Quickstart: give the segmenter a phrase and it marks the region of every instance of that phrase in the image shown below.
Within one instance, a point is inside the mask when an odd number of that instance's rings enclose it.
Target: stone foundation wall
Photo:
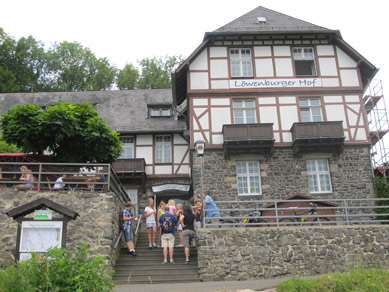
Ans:
[[[0,190],[0,265],[5,262],[14,261],[14,254],[16,249],[16,245],[18,224],[14,219],[9,217],[4,213],[14,208],[40,198],[46,198],[56,203],[64,206],[77,212],[80,216],[75,219],[68,222],[67,229],[67,233],[66,248],[71,250],[87,241],[94,256],[104,256],[108,264],[114,265],[118,255],[119,249],[113,250],[115,242],[119,235],[120,231],[120,216],[124,206],[114,193],[73,192],[67,191],[51,192],[47,192]]]
[[[198,234],[198,263],[200,278],[204,281],[227,280],[241,280],[271,278],[282,276],[304,276],[330,272],[343,271],[354,264],[377,265],[389,268],[389,226],[372,225],[355,227],[349,226],[295,228],[291,227],[277,228],[237,228],[199,229]]]
[[[275,148],[272,157],[256,155],[244,155],[234,156],[227,160],[222,150],[213,150],[206,151],[203,160],[203,174],[204,190],[210,191],[214,200],[255,200],[262,199],[266,200],[281,199],[297,193],[309,195],[308,182],[306,164],[306,159],[327,159],[329,163],[332,187],[332,193],[316,194],[312,196],[322,199],[341,198],[366,198],[374,196],[374,190],[372,182],[372,172],[369,148],[365,146],[345,146],[344,152],[338,156],[323,153],[311,154],[307,154],[300,157],[295,157],[291,148]],[[259,161],[260,168],[262,195],[258,196],[238,196],[236,173],[236,161]],[[193,184],[195,194],[201,190],[200,158],[193,154]]]

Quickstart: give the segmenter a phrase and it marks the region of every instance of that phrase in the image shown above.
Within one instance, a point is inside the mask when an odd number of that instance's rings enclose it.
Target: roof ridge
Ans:
[[[290,30],[326,30],[331,31],[330,29],[317,25],[283,13],[262,6],[258,6],[243,15],[224,25],[220,27],[214,31],[215,33],[219,32],[256,31],[270,31],[283,30],[281,31]],[[266,18],[266,23],[262,24],[258,24],[257,17],[262,16]]]

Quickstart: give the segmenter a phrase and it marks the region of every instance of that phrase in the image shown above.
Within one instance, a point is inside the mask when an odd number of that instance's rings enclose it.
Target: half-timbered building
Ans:
[[[174,73],[172,89],[88,92],[1,94],[0,114],[6,112],[12,105],[30,103],[44,107],[59,101],[77,102],[90,101],[112,129],[118,131],[124,144],[122,156],[114,167],[132,200],[145,202],[147,197],[154,196],[157,202],[163,199],[187,200],[202,189],[212,192],[214,200],[281,199],[298,193],[320,198],[368,197],[373,193],[370,154],[370,140],[363,99],[363,95],[377,69],[343,39],[339,31],[322,27],[261,7],[259,7],[214,31],[206,33],[201,44]],[[194,145],[197,140],[205,141],[205,155],[201,161],[196,155]]]
[[[202,178],[204,189],[212,192],[216,200],[263,199],[280,199],[298,193],[320,197],[369,197],[373,192],[371,181],[370,141],[363,100],[363,94],[377,69],[343,39],[339,31],[318,26],[262,7],[259,7],[214,31],[205,34],[203,42],[175,72],[173,96],[176,106],[186,101],[187,105],[193,168],[192,173],[195,193],[200,191]],[[194,153],[194,143],[199,140],[205,142],[204,171],[202,177],[200,161]]]

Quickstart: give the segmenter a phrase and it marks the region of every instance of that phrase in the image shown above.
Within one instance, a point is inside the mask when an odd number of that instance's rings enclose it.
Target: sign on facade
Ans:
[[[284,88],[308,87],[322,87],[322,82],[321,78],[306,78],[280,79],[260,79],[234,80],[230,80],[230,89],[253,88]]]

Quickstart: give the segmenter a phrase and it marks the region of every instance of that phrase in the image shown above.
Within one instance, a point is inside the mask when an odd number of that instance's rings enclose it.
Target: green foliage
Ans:
[[[146,58],[138,62],[141,68],[141,76],[138,69],[131,64],[126,64],[124,68],[120,70],[110,64],[108,58],[97,58],[91,50],[76,42],[67,42],[55,43],[45,52],[43,43],[35,40],[32,36],[16,40],[8,35],[0,27],[0,93],[6,92],[59,91],[66,91],[107,90],[112,88],[116,82],[119,89],[132,89],[171,88],[171,74],[183,60],[181,56],[153,58]]]
[[[88,250],[88,246],[85,242],[82,246],[77,246],[77,250],[73,252],[60,248],[53,248],[43,255],[33,254],[32,259],[16,264],[12,264],[4,269],[0,269],[0,292],[25,292],[29,291],[88,292],[104,292],[113,291],[112,277],[113,271],[109,269],[109,266],[103,263],[103,257],[91,257]]]
[[[54,44],[54,47],[47,52],[48,60],[48,67],[51,73],[54,77],[50,86],[52,91],[71,91],[94,90],[103,90],[108,89],[112,86],[116,73],[116,68],[110,65],[107,58],[99,59],[93,54],[89,48],[85,48],[80,44],[76,42],[72,43],[68,42],[63,42],[59,44]]]
[[[31,91],[34,86],[39,89],[42,85],[41,83],[45,68],[46,61],[45,58],[44,45],[41,41],[36,41],[31,35],[27,38],[21,38],[17,41],[8,35],[0,28],[0,92],[26,92]]]
[[[376,292],[389,291],[389,270],[381,268],[371,268],[362,267],[358,268],[352,269],[346,273],[341,274],[339,273],[323,275],[317,278],[311,279],[302,279],[294,278],[285,282],[281,283],[277,285],[277,292],[351,292],[355,291],[362,292]]]
[[[5,141],[3,139],[2,135],[0,135],[0,153],[16,153],[21,152],[21,148],[20,150],[15,144],[9,144]]]
[[[41,153],[45,150],[52,151],[55,161],[59,162],[80,163],[90,162],[105,163],[110,163],[117,160],[122,150],[122,144],[118,138],[118,134],[110,129],[104,120],[99,117],[98,114],[89,102],[71,104],[58,102],[44,110],[37,106],[29,104],[23,105],[18,105],[10,109],[7,113],[2,115],[2,120],[0,120],[0,127],[3,132],[4,140],[8,143],[14,143],[23,150],[23,152]]]
[[[181,64],[183,60],[181,56],[176,56],[170,57],[166,56],[165,58],[160,57],[158,59],[154,57],[153,59],[146,58],[141,60],[140,62],[142,73],[138,81],[138,88],[141,89],[169,88],[171,88],[171,73]]]
[[[375,177],[374,178],[374,185],[376,189],[378,199],[379,198],[388,198],[388,200],[378,201],[376,203],[377,206],[389,206],[389,183],[387,177],[383,176],[377,176]],[[375,212],[379,214],[388,214],[389,212],[389,208],[381,208],[379,209],[375,209]],[[389,216],[379,216],[378,219],[383,220],[389,220]]]
[[[136,89],[139,76],[139,72],[137,68],[136,68],[131,64],[126,64],[122,70],[118,72],[117,81],[117,85],[119,89],[128,89],[126,90]]]

